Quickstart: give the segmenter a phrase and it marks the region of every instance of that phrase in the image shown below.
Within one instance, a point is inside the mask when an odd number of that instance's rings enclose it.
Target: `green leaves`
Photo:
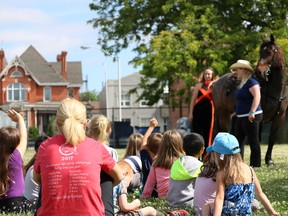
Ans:
[[[86,101],[84,102],[93,101],[98,101],[99,99],[99,95],[94,89],[93,91],[89,91],[81,93],[80,94],[80,101]]]
[[[178,91],[185,90],[184,97],[189,97],[189,92],[190,85],[194,85],[199,74],[207,67],[211,67],[220,75],[227,73],[230,64],[240,59],[246,59],[256,64],[258,57],[258,49],[261,43],[261,35],[273,33],[277,41],[284,40],[280,42],[287,45],[287,19],[288,3],[284,0],[275,1],[259,0],[246,1],[242,0],[229,0],[225,1],[215,0],[194,0],[190,1],[182,0],[159,0],[155,1],[141,0],[132,1],[128,0],[100,0],[90,4],[90,9],[95,11],[97,16],[88,22],[99,31],[98,43],[103,49],[116,54],[121,50],[126,48],[133,42],[136,55],[131,61],[132,66],[143,68],[139,71],[145,77],[138,86],[143,89],[138,100],[147,99],[151,105],[164,97],[162,87],[168,84],[170,88],[170,96],[179,94],[172,87],[173,83],[182,79],[186,85]],[[284,52],[288,51],[286,45]]]

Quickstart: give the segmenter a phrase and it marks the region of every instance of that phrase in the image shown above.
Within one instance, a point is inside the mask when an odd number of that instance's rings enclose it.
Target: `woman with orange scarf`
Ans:
[[[212,98],[212,90],[211,88],[213,81],[214,83],[215,75],[211,68],[206,68],[203,72],[201,76],[200,81],[194,88],[190,105],[190,110],[189,119],[192,126],[191,131],[202,135],[205,141],[205,148],[211,145],[212,135],[213,137],[214,114],[214,108]]]

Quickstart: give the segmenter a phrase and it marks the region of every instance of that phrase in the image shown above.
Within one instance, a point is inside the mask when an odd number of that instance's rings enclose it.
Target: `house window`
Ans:
[[[68,91],[68,96],[69,98],[73,98],[74,96],[74,90],[71,88],[69,88]]]
[[[140,107],[147,107],[148,105],[147,104],[147,100],[140,100],[139,104],[140,102]]]
[[[121,106],[124,107],[129,107],[130,105],[130,95],[128,94],[124,94],[126,95],[121,95]]]
[[[12,83],[14,84],[10,84],[7,88],[7,92],[8,96],[7,95],[8,100],[7,100],[8,102],[17,101],[25,101],[26,99],[26,89],[24,84],[20,83]]]
[[[44,101],[51,101],[51,87],[44,87]]]
[[[11,77],[22,77],[22,75],[20,71],[16,70],[15,71],[11,73]]]

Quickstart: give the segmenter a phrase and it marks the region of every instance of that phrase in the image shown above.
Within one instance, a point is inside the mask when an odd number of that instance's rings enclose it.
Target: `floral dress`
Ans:
[[[238,215],[245,216],[252,215],[252,211],[251,204],[254,198],[254,185],[252,168],[250,167],[251,172],[252,176],[252,182],[250,183],[245,184],[241,183],[232,184],[226,187],[225,191],[225,195],[223,208],[222,211],[222,215],[229,216],[227,215],[232,216]]]

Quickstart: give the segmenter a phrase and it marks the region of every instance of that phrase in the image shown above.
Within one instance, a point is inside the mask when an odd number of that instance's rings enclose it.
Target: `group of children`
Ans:
[[[109,139],[112,129],[111,124],[105,116],[99,115],[91,119],[87,127],[87,134],[90,138],[100,141],[116,162],[123,173],[124,179],[117,185],[113,186],[113,178],[105,172],[101,171],[101,197],[105,207],[105,215],[144,215],[158,216],[164,214],[151,207],[141,208],[141,199],[156,197],[167,201],[171,208],[178,207],[194,208],[196,215],[252,215],[252,203],[254,199],[254,192],[270,215],[280,215],[273,208],[263,191],[254,170],[242,161],[238,141],[234,136],[228,133],[218,133],[212,145],[206,149],[209,153],[204,159],[203,163],[199,160],[205,152],[205,144],[203,137],[196,133],[190,133],[183,138],[176,130],[168,130],[164,134],[152,132],[158,124],[156,119],[152,118],[148,129],[144,136],[140,134],[132,134],[129,139],[124,157],[119,159],[117,151],[109,146]],[[0,139],[1,143],[0,156],[2,161],[1,168],[0,206],[1,212],[24,212],[35,210],[38,197],[39,185],[31,179],[35,155],[25,168],[26,172],[25,184],[22,170],[24,153],[27,147],[27,133],[22,116],[13,110],[9,110],[8,115],[13,121],[18,122],[19,131],[12,127],[3,127],[0,131]],[[136,189],[140,191],[140,197],[129,202],[127,194]],[[169,215],[189,215],[185,210],[170,211]],[[16,209],[12,210],[11,201],[20,203]],[[48,137],[42,137],[37,142],[37,147]],[[16,188],[11,190],[12,186]]]
[[[176,207],[194,208],[196,215],[252,215],[252,209],[257,210],[253,203],[258,202],[254,198],[254,185],[256,194],[270,215],[279,215],[273,208],[269,201],[263,192],[260,185],[255,172],[252,168],[247,169],[248,166],[242,162],[238,141],[234,136],[228,133],[219,133],[215,138],[213,145],[206,150],[209,154],[204,159],[204,164],[199,160],[205,152],[205,147],[205,142],[202,136],[196,133],[191,133],[183,137],[175,130],[168,130],[164,134],[158,133],[152,133],[154,129],[158,124],[156,119],[152,118],[148,129],[144,136],[140,134],[132,134],[129,139],[124,158],[118,162],[125,175],[125,179],[118,185],[114,191],[114,203],[116,215],[163,215],[152,207],[141,208],[141,199],[152,197],[156,197],[167,201],[171,208]],[[129,203],[127,200],[128,193],[135,188],[142,188],[140,197]],[[167,213],[171,215],[188,215],[188,212],[184,210],[176,210]],[[142,177],[138,177],[141,172]]]
[[[191,133],[182,138],[180,134],[174,130],[168,130],[163,135],[159,133],[152,133],[153,129],[157,126],[157,120],[153,117],[150,121],[150,125],[143,139],[141,148],[139,138],[135,139],[133,155],[139,156],[142,162],[142,190],[141,199],[152,197],[156,197],[166,200],[170,206],[179,208],[183,207],[190,208],[194,208],[196,215],[252,215],[252,210],[256,210],[259,208],[257,200],[254,199],[254,192],[270,215],[280,215],[273,208],[271,204],[262,190],[254,170],[243,162],[241,157],[239,144],[236,138],[232,135],[228,133],[218,133],[214,141],[212,146],[206,149],[207,154],[204,158],[204,164],[199,160],[205,152],[205,142],[202,136],[196,133]],[[140,200],[136,199],[131,204],[130,208],[120,208],[120,212],[134,211],[142,213],[138,215],[162,215],[154,209],[149,207],[140,209]],[[135,134],[130,138],[125,157],[132,155],[127,153],[128,149],[131,151]],[[189,215],[185,210],[175,210],[176,215]],[[118,190],[119,198],[124,192],[127,202],[127,190]],[[129,181],[122,181],[123,185],[129,186]],[[129,176],[130,182],[134,175],[132,171]]]

